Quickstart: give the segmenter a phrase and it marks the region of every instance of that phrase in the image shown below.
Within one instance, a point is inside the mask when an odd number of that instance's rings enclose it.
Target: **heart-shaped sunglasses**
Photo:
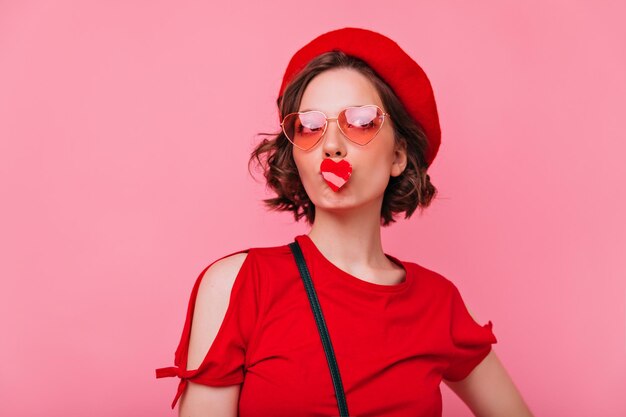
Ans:
[[[375,105],[348,107],[342,110],[336,118],[330,118],[320,111],[310,111],[291,113],[285,116],[281,124],[282,129],[288,140],[295,146],[306,151],[315,146],[325,134],[329,121],[336,120],[340,131],[349,140],[359,145],[365,145],[375,138],[381,129],[386,117],[391,116]]]

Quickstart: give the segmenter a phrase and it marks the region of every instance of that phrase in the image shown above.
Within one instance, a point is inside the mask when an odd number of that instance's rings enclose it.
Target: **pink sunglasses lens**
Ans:
[[[358,107],[349,107],[340,112],[338,119],[338,123],[341,130],[346,137],[355,143],[362,145],[369,143],[377,134],[380,130],[384,121],[384,116],[382,110],[376,106],[372,105],[366,105]],[[327,126],[327,120],[325,114],[319,111],[310,111],[302,113],[292,113],[286,116],[283,121],[283,130],[288,139],[296,146],[302,149],[307,150],[316,145],[324,134]]]
[[[314,146],[324,134],[326,122],[326,118],[323,113],[316,111],[301,113],[293,113],[286,116],[283,122],[283,129],[286,136],[297,146],[303,149],[308,149]]]
[[[344,110],[339,117],[339,123],[342,130],[349,139],[358,144],[364,145],[370,142],[376,135],[381,128],[384,120],[382,111],[376,106],[370,105],[371,106],[351,107]]]

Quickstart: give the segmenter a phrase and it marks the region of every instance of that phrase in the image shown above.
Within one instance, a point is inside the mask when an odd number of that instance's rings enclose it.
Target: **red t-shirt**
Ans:
[[[336,356],[350,414],[354,417],[372,417],[441,416],[442,406],[439,386],[442,378],[453,381],[464,379],[486,356],[497,341],[492,331],[492,322],[480,327],[471,317],[455,285],[441,275],[415,263],[401,261],[390,255],[385,256],[406,270],[406,279],[398,285],[381,285],[362,280],[340,269],[324,257],[306,234],[295,237],[301,247],[315,287]],[[176,404],[188,381],[211,386],[242,384],[239,401],[239,417],[281,417],[338,416],[338,409],[329,369],[312,310],[294,258],[289,247],[252,248],[234,253],[248,253],[234,282],[226,315],[211,347],[198,369],[186,370],[188,348],[194,305],[203,270],[193,287],[181,340],[175,355],[175,367],[157,369],[157,378],[175,376],[181,379],[172,407]]]

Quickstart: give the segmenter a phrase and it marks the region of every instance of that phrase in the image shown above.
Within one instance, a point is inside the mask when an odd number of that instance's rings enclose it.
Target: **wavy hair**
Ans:
[[[298,111],[304,91],[314,77],[327,70],[338,68],[349,68],[357,71],[369,79],[375,87],[387,112],[391,114],[395,144],[407,150],[407,165],[402,174],[396,177],[391,177],[384,193],[381,211],[381,225],[386,226],[396,221],[394,217],[400,213],[405,213],[405,218],[409,218],[419,206],[420,211],[429,206],[437,191],[431,182],[427,173],[426,154],[429,144],[423,129],[409,114],[392,89],[365,61],[337,50],[319,55],[311,60],[286,87],[282,96],[276,100],[281,121],[286,114]],[[315,219],[315,207],[309,198],[302,184],[292,153],[292,145],[282,131],[274,133],[259,133],[265,137],[251,153],[248,163],[249,173],[252,162],[260,167],[266,181],[266,188],[270,188],[277,196],[263,200],[267,208],[276,211],[291,211],[298,222],[304,216],[308,224],[312,225]]]

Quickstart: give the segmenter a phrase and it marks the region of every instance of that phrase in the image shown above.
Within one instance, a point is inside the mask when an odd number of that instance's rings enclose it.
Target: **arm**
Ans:
[[[202,362],[215,338],[227,311],[231,292],[235,279],[247,255],[246,253],[240,253],[222,259],[214,263],[203,275],[198,291],[192,322],[187,362],[187,369],[196,369]],[[189,382],[180,400],[179,411],[179,417],[236,417],[238,413],[238,404],[240,389],[240,385],[234,385],[222,387],[208,386]]]
[[[463,380],[454,382],[443,380],[450,389],[458,395],[477,417],[533,417],[532,413],[524,402],[510,377],[492,349],[482,362]]]

